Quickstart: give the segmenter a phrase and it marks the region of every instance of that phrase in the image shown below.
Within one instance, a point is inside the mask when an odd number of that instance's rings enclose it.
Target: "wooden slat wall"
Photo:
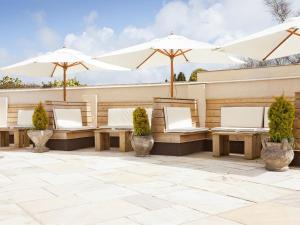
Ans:
[[[34,104],[9,104],[8,107],[8,127],[17,125],[18,111],[21,110],[30,110],[34,109],[36,105]]]
[[[262,106],[266,107],[271,105],[271,103],[275,101],[273,97],[264,97],[262,98],[246,98],[224,99],[207,99],[206,102],[206,127],[211,128],[220,126],[221,115],[221,107],[233,107]],[[295,97],[287,97],[289,101],[294,102]]]
[[[132,101],[124,102],[106,102],[100,101],[102,102],[98,102],[98,109],[97,116],[98,126],[103,126],[107,125],[108,121],[108,109],[111,108],[134,108],[138,107],[151,108],[153,107],[153,103],[152,101],[136,102]]]
[[[81,108],[82,120],[84,126],[90,126],[92,125],[92,121],[91,108],[89,103],[87,102],[73,102],[53,101],[46,101],[44,104],[44,105],[49,117],[49,127],[50,129],[54,129],[55,128],[53,112],[53,108],[61,108],[66,109],[77,108]]]
[[[294,127],[294,135],[296,143],[296,149],[299,150],[300,150],[300,92],[296,92],[298,93],[295,93],[295,105],[296,111]]]
[[[180,134],[176,133],[170,134],[165,133],[165,124],[164,107],[172,106],[173,107],[189,107],[191,108],[192,116],[192,121],[195,127],[199,127],[199,121],[198,110],[197,101],[193,99],[184,99],[158,98],[154,98],[153,112],[152,117],[152,131],[156,142],[180,143],[182,138]],[[184,137],[184,141],[189,141],[189,137]],[[199,135],[195,135],[197,139]],[[195,137],[189,136],[190,137],[195,139]]]

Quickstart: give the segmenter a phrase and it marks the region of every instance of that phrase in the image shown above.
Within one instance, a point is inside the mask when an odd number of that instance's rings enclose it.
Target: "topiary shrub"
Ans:
[[[272,143],[273,142],[281,143],[283,139],[287,139],[289,142],[293,142],[293,126],[295,115],[295,108],[293,104],[286,100],[284,96],[280,96],[275,98],[275,102],[271,104],[270,108],[268,112],[269,124],[270,131],[269,132]]]
[[[141,107],[137,107],[134,111],[133,113],[133,117],[134,135],[137,136],[146,136],[150,135],[151,132],[149,122],[147,113],[145,109]]]
[[[44,108],[41,102],[40,102],[35,108],[32,119],[33,123],[34,126],[36,130],[46,130],[48,126],[49,121],[47,113]]]

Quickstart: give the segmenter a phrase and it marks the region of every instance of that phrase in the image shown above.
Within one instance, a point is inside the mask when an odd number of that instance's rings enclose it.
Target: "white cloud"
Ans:
[[[88,14],[88,15],[84,17],[84,22],[87,24],[94,24],[98,18],[98,14],[97,11],[93,10]]]
[[[49,27],[45,26],[43,26],[37,31],[38,39],[42,45],[48,49],[55,49],[64,46],[60,46],[61,44],[61,39],[57,32]]]

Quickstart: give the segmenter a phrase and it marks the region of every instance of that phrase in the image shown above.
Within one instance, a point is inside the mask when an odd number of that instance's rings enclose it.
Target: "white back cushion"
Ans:
[[[192,123],[191,111],[189,107],[164,107],[165,118],[166,126],[166,130],[179,129],[193,128]]]
[[[265,107],[264,110],[264,128],[269,128],[269,124],[268,111],[270,107]]]
[[[53,109],[56,128],[57,129],[64,129],[81,128],[83,127],[82,120],[81,110],[79,109],[60,109],[54,108],[56,109]]]
[[[242,127],[240,128],[246,127],[261,128],[263,125],[263,121],[264,107],[221,107],[221,127]]]
[[[108,126],[111,127],[120,127],[120,128],[124,127],[133,128],[133,110],[134,112],[135,108],[110,108],[112,109],[108,109]],[[151,126],[152,112],[152,108],[145,108],[146,111],[148,116],[149,123]]]
[[[108,126],[115,127],[133,127],[133,114],[134,108],[111,108],[109,109],[108,110]]]
[[[8,111],[8,98],[6,97],[0,97],[0,127],[7,127],[7,123]]]
[[[18,110],[17,126],[24,127],[33,127],[32,117],[34,112],[34,110]]]

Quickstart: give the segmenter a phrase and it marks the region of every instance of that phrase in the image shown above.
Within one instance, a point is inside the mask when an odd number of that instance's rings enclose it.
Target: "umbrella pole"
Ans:
[[[65,64],[63,68],[63,98],[65,102],[67,97],[66,94],[66,85],[67,87],[66,74],[67,68],[68,68],[66,64]]]
[[[174,96],[173,92],[174,80],[174,61],[173,50],[171,50],[170,58],[171,70],[170,86],[170,95],[172,99]]]

